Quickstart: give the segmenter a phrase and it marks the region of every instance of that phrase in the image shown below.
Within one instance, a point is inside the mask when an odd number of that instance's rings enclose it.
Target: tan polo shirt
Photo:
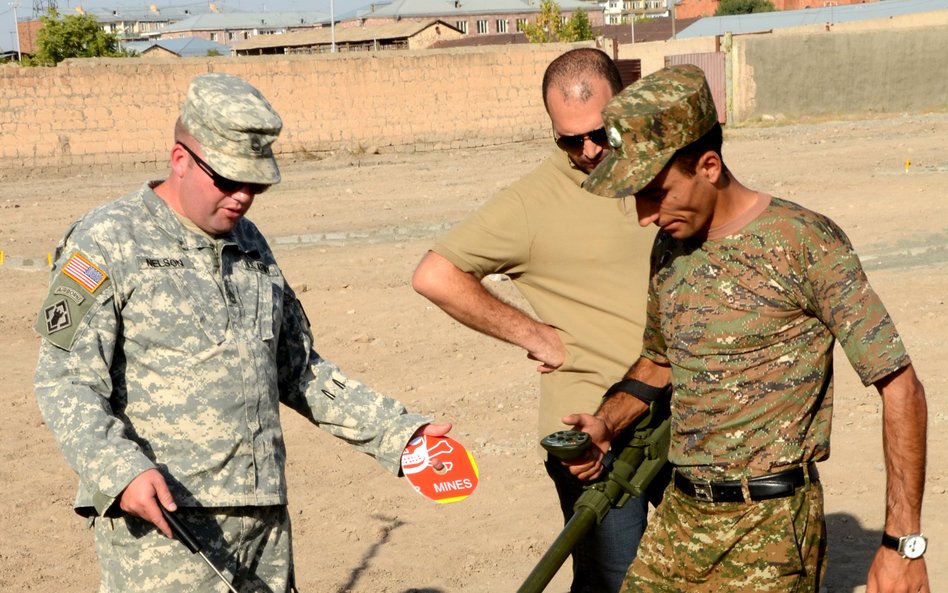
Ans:
[[[640,354],[645,317],[650,252],[655,231],[639,227],[633,204],[588,193],[580,187],[587,174],[573,167],[566,154],[559,150],[530,174],[496,195],[444,237],[432,249],[462,270],[480,277],[496,273],[508,274],[542,321],[558,328],[567,352],[567,359],[559,370],[541,376],[539,436],[565,428],[559,418],[570,413],[595,411],[605,390],[622,376]]]

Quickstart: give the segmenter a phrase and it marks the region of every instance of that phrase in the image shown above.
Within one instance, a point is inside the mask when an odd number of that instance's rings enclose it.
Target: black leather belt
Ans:
[[[793,495],[796,489],[807,484],[803,465],[792,469],[772,474],[747,479],[747,486],[752,501],[758,501],[784,497]],[[687,496],[706,502],[745,502],[741,480],[736,480],[715,482],[705,481],[693,481],[676,471],[674,477],[675,487]],[[819,482],[819,476],[815,462],[809,462],[806,467],[810,482]]]

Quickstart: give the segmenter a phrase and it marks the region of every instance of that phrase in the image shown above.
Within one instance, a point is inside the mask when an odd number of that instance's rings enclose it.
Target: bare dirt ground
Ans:
[[[519,350],[476,334],[456,324],[409,288],[410,273],[434,236],[541,161],[552,143],[538,142],[473,150],[412,155],[336,155],[323,160],[284,163],[284,183],[259,199],[250,215],[272,239],[283,268],[309,311],[320,351],[354,376],[422,411],[455,423],[453,435],[472,449],[481,470],[480,488],[466,501],[441,506],[426,500],[373,463],[289,413],[284,419],[290,459],[288,468],[300,590],[310,592],[485,593],[514,592],[562,526],[553,491],[534,452],[535,367]],[[827,213],[844,227],[863,257],[871,279],[901,330],[929,396],[929,473],[922,526],[931,539],[928,561],[934,592],[948,589],[948,436],[946,306],[948,287],[948,113],[729,130],[724,155],[732,171],[747,184]],[[96,591],[98,579],[91,537],[71,508],[76,481],[39,416],[30,388],[38,341],[31,328],[48,281],[43,264],[69,222],[87,209],[136,188],[145,178],[140,171],[106,175],[92,170],[61,178],[39,178],[28,173],[0,183],[0,304],[2,384],[0,422],[0,591]],[[883,526],[885,473],[881,454],[880,401],[873,388],[863,388],[841,353],[838,357],[832,458],[822,466],[831,539],[826,591],[848,593],[864,589],[866,571]],[[547,590],[562,593],[570,578],[565,567]],[[491,285],[517,301],[508,282]]]

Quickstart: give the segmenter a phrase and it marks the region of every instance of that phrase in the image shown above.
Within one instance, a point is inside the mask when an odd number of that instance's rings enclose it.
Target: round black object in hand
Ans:
[[[580,457],[591,446],[592,442],[590,435],[584,432],[568,430],[569,431],[557,431],[545,437],[541,440],[541,446],[553,456],[563,460],[571,460]]]

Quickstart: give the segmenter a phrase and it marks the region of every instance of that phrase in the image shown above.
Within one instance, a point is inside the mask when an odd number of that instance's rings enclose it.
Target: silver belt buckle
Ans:
[[[701,501],[708,502],[714,502],[713,490],[710,481],[703,481],[701,482],[692,482],[694,489],[694,498]]]

